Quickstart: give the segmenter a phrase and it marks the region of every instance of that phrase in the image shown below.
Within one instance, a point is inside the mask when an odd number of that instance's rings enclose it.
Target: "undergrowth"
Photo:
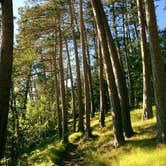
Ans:
[[[127,139],[125,145],[119,148],[114,149],[113,144],[113,139],[112,124],[111,115],[107,113],[106,120],[106,127],[100,129],[99,125],[98,114],[92,120],[91,126],[93,131],[92,133],[95,138],[89,139],[85,139],[80,132],[69,135],[69,142],[77,145],[77,153],[79,153],[83,156],[78,156],[83,158],[83,162],[79,163],[79,159],[74,161],[75,165],[96,166],[165,166],[166,164],[165,155],[166,157],[166,145],[156,143],[155,137],[156,135],[156,121],[155,117],[152,119],[144,121],[141,120],[141,109],[131,111],[131,115],[132,123],[134,130],[137,134],[131,138]],[[61,142],[55,140],[43,148],[37,149],[31,152],[31,154],[27,156],[26,155],[22,157],[23,161],[26,161],[26,165],[41,166],[51,166],[54,164],[61,165],[63,161],[69,153],[66,153],[66,146]]]

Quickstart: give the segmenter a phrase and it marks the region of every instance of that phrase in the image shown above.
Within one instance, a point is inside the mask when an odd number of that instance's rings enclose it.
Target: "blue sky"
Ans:
[[[24,0],[13,0],[13,7],[14,15],[17,19],[15,21],[14,28],[16,33],[16,29],[18,29],[18,27],[16,23],[18,19],[18,8],[24,6]]]
[[[164,8],[166,5],[166,0],[161,0],[157,2],[156,3],[157,7],[158,6],[156,9],[157,19],[159,27],[159,29],[162,29],[166,27],[166,10],[164,10]],[[24,4],[24,0],[13,0],[14,16],[16,16],[18,19],[18,8],[24,6],[25,2]],[[15,32],[17,28],[18,30],[18,27],[15,22]]]
[[[161,0],[157,2],[156,1],[156,5],[158,5],[157,9],[156,7],[156,12],[158,24],[160,29],[162,29],[166,27],[166,10],[164,10],[164,7],[166,7],[166,0]]]

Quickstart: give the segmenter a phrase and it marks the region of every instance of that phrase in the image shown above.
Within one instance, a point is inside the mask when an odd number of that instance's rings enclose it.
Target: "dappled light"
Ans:
[[[166,144],[166,25],[164,21],[166,14],[166,5],[162,1],[146,0],[35,0],[0,0],[0,126],[0,166],[126,166],[166,166]]]

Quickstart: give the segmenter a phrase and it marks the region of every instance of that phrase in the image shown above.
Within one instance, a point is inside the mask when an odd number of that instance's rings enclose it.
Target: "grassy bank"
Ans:
[[[74,144],[75,144],[77,148],[69,148],[60,142],[59,143],[56,139],[51,142],[43,147],[37,149],[30,154],[26,156],[26,163],[30,165],[37,166],[52,166],[53,164],[62,165],[72,165],[99,166],[165,166],[166,164],[165,155],[166,157],[166,145],[157,144],[155,140],[156,130],[156,122],[155,118],[145,121],[141,121],[141,110],[138,109],[131,112],[132,123],[134,128],[134,131],[138,133],[133,137],[127,140],[125,145],[117,149],[112,146],[113,140],[113,136],[111,118],[110,114],[107,115],[106,120],[106,127],[102,129],[99,127],[98,114],[92,121],[92,126],[94,138],[87,140],[81,137],[81,133],[75,133],[69,136],[69,141]],[[66,159],[66,162],[62,161]]]

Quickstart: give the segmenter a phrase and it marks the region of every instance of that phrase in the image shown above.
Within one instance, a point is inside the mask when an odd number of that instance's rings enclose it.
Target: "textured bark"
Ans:
[[[113,28],[115,36],[116,44],[117,47],[116,47],[119,60],[120,65],[122,66],[122,62],[120,52],[120,44],[118,40],[118,34],[116,21],[115,8],[115,4],[113,3],[115,3],[113,0],[112,5],[112,14]]]
[[[55,42],[55,52],[53,57],[54,61],[54,71],[55,87],[55,95],[56,111],[56,116],[57,120],[58,132],[59,139],[63,138],[62,137],[62,113],[59,106],[60,104],[59,97],[60,93],[59,95],[60,92],[58,78],[58,72],[57,57],[56,53],[57,51],[56,44],[56,40]]]
[[[94,101],[94,97],[92,84],[92,80],[91,67],[90,55],[89,50],[89,45],[87,37],[87,33],[85,30],[85,35],[86,45],[87,59],[88,74],[89,83],[90,97],[91,111],[91,116],[94,117],[96,109],[95,108]]]
[[[67,115],[66,100],[65,92],[64,77],[64,70],[63,63],[62,48],[62,40],[61,31],[59,27],[59,64],[60,80],[60,89],[61,97],[62,113],[62,138],[64,142],[68,142],[68,132],[67,119]]]
[[[143,120],[148,119],[153,117],[152,111],[152,107],[151,90],[152,86],[151,82],[150,67],[150,59],[147,48],[146,33],[145,26],[145,22],[143,8],[143,4],[142,0],[137,0],[137,6],[138,16],[140,27],[141,46],[142,61],[143,71],[143,105],[142,118]]]
[[[90,101],[89,85],[88,72],[88,65],[85,46],[84,30],[83,13],[83,5],[82,7],[83,3],[82,0],[80,0],[80,13],[79,11],[80,17],[80,39],[82,51],[83,66],[84,80],[84,87],[85,103],[85,110],[86,124],[86,128],[85,133],[87,137],[91,137],[90,119],[90,112],[91,108]]]
[[[117,89],[120,102],[121,109],[122,121],[124,133],[126,137],[131,137],[134,133],[131,125],[130,110],[129,105],[127,88],[125,78],[124,73],[121,66],[118,58],[118,54],[115,46],[108,22],[104,11],[102,7],[102,6],[100,7],[102,14],[102,16],[106,34],[109,51],[113,68],[114,75]]]
[[[15,140],[15,135],[18,134],[16,128],[17,127],[16,124],[16,119],[17,121],[16,116],[17,112],[16,105],[16,95],[14,94],[14,90],[13,81],[12,83],[12,88],[10,94],[11,98],[10,103],[10,107],[12,115],[12,132],[11,147],[11,162],[13,165],[17,165],[17,160],[18,156],[17,156],[19,152],[18,151],[17,146],[18,148],[18,143],[16,139]]]
[[[74,48],[75,59],[76,65],[77,82],[78,92],[78,103],[79,113],[79,117],[78,130],[82,132],[84,132],[84,124],[83,120],[84,106],[82,96],[82,86],[80,72],[80,67],[78,53],[77,43],[75,33],[73,22],[73,17],[72,2],[73,4],[72,0],[70,0],[69,4],[70,14],[71,24],[72,32],[72,36]]]
[[[99,68],[99,77],[100,93],[100,119],[99,117],[100,126],[102,129],[105,125],[105,108],[104,93],[104,70],[103,61],[101,49],[100,43],[98,40],[98,52]]]
[[[73,132],[77,131],[76,130],[76,110],[75,99],[74,88],[73,81],[73,77],[71,65],[69,51],[67,41],[65,40],[67,54],[68,64],[70,77],[71,83],[71,91],[72,95],[71,93],[72,97],[72,107],[73,121]]]
[[[161,55],[159,41],[157,24],[156,19],[155,9],[153,0],[145,0],[145,6],[147,25],[149,33],[150,48],[151,54],[152,67],[153,79],[154,88],[155,100],[156,107],[157,121],[157,130],[158,134],[157,137],[160,142],[165,143],[166,143],[166,74],[164,70],[164,67]]]
[[[2,2],[2,43],[1,47],[0,64],[0,159],[3,157],[5,148],[6,138],[7,123],[8,119],[9,105],[10,89],[11,85],[11,80],[13,55],[13,15],[12,4],[12,0],[6,0]]]
[[[25,121],[26,117],[26,111],[28,98],[28,94],[30,89],[30,84],[31,76],[31,72],[32,66],[30,66],[30,69],[28,70],[30,70],[26,79],[26,84],[25,88],[24,97],[25,97],[23,101],[23,107],[22,110],[23,108],[22,112],[23,110],[22,116]]]
[[[97,26],[98,32],[98,36],[101,44],[101,48],[102,54],[104,60],[104,64],[107,82],[108,86],[109,96],[112,108],[113,127],[114,133],[114,143],[115,147],[116,147],[123,144],[125,142],[123,134],[122,120],[121,115],[121,111],[120,104],[119,100],[116,86],[115,81],[114,75],[113,73],[111,61],[109,53],[109,49],[106,41],[107,41],[105,30],[103,24],[104,26],[102,19],[101,5],[102,5],[100,0],[99,1],[91,0],[93,12]]]

